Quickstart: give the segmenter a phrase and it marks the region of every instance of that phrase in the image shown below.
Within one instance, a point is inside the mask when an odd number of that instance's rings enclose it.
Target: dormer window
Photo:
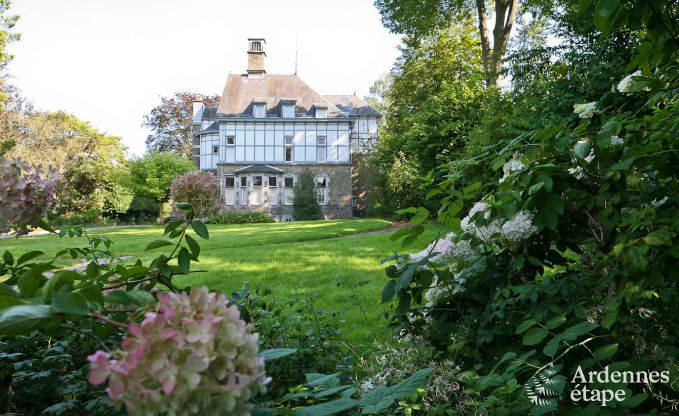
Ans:
[[[265,118],[266,116],[266,106],[263,104],[255,104],[253,108],[253,117],[256,118]]]
[[[258,52],[262,51],[262,46],[261,42],[257,41],[253,41],[252,44],[252,51]]]
[[[286,104],[287,105],[283,105],[282,110],[282,117],[285,118],[294,118],[295,116],[295,106]]]
[[[327,118],[328,114],[328,112],[327,108],[316,107],[315,110],[315,117],[318,118]]]

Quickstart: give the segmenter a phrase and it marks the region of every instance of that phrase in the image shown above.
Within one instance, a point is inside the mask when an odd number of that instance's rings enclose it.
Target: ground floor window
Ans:
[[[284,180],[284,204],[287,205],[293,205],[294,195],[294,178],[292,177],[285,177]]]
[[[316,183],[317,203],[320,205],[327,205],[328,187],[328,181],[327,177],[323,175],[316,176]]]
[[[240,205],[247,205],[248,201],[247,179],[247,177],[243,176],[244,177],[240,177]]]
[[[226,205],[235,205],[236,197],[235,182],[235,178],[232,176],[225,176],[225,200]]]
[[[273,206],[278,205],[277,184],[277,177],[273,176],[270,176],[268,180],[268,200],[269,206]]]
[[[253,176],[252,187],[249,198],[249,205],[260,205],[262,202],[262,176]]]

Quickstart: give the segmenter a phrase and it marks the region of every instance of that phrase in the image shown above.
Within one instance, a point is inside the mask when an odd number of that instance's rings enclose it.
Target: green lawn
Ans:
[[[386,308],[380,304],[380,293],[387,280],[379,260],[403,249],[400,244],[389,240],[390,233],[354,234],[388,227],[389,223],[381,220],[354,220],[234,225],[209,225],[210,237],[209,241],[199,240],[202,246],[200,261],[193,269],[207,271],[176,278],[178,287],[204,285],[227,294],[240,289],[245,281],[251,287],[271,288],[278,300],[318,291],[318,306],[326,310],[339,312],[345,337],[353,342],[370,342],[371,334],[360,311],[349,297],[350,289],[337,287],[337,276],[350,276],[358,280],[367,280],[368,284],[358,289],[359,299],[367,310],[374,329],[379,333],[386,322],[379,316]],[[150,241],[161,237],[162,227],[131,228],[102,230],[92,233],[106,235],[115,242],[114,252],[119,255],[137,256],[147,261],[155,257],[162,249],[143,253],[144,246]],[[83,245],[81,241],[49,235],[0,240],[0,252],[9,249],[16,257],[22,253],[38,249],[52,255],[62,248]],[[423,235],[421,243],[406,249],[410,252],[420,250],[435,233],[432,228]]]

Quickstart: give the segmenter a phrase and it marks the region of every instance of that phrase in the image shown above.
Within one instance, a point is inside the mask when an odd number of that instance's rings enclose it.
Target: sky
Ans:
[[[320,94],[356,94],[361,97],[366,96],[372,83],[390,69],[398,55],[399,36],[390,33],[382,26],[379,14],[370,0],[344,0],[340,2],[324,0],[220,0],[198,0],[192,1],[162,0],[15,0],[9,13],[21,16],[16,28],[22,39],[9,47],[15,58],[8,67],[11,82],[41,111],[63,110],[89,122],[102,132],[122,137],[130,155],[143,155],[148,130],[141,127],[143,116],[159,103],[161,96],[170,96],[179,91],[221,95],[228,73],[245,73],[247,65],[247,37],[266,37],[265,69],[271,74],[294,73],[297,49],[298,75]]]

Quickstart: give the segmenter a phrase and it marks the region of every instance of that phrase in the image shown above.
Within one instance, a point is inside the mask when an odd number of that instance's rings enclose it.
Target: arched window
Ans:
[[[319,205],[326,205],[328,198],[328,176],[321,174],[315,177],[316,190],[317,194],[317,201]]]

